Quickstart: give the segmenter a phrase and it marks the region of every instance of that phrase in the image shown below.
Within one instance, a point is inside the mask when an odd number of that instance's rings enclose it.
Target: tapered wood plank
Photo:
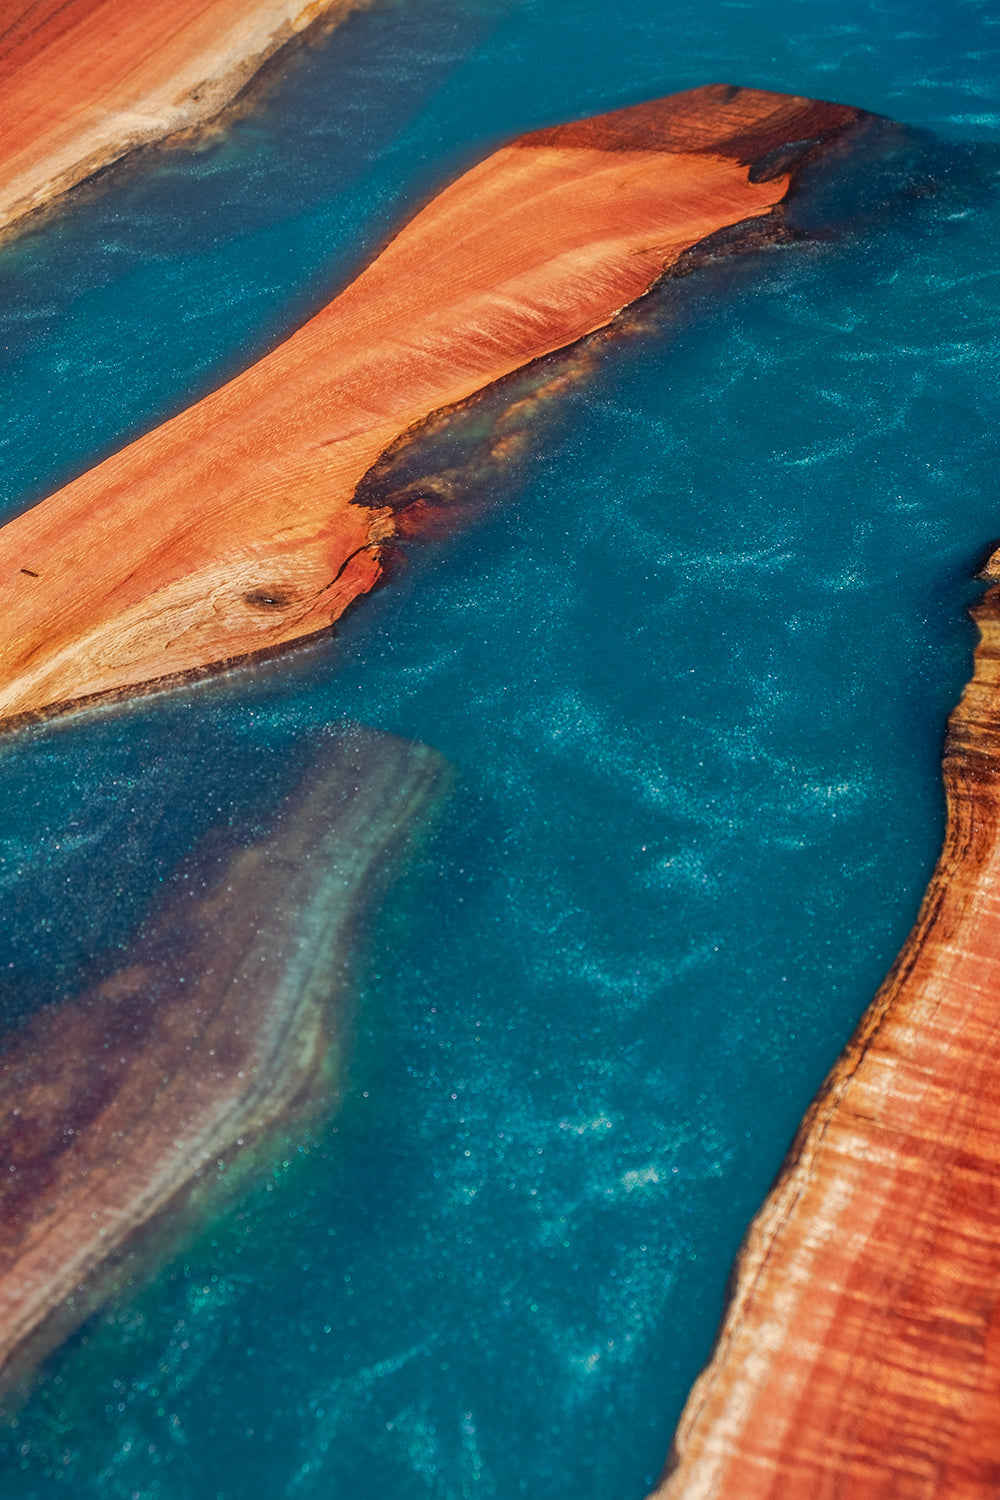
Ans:
[[[863,122],[856,109],[719,85],[520,138],[469,171],[427,205],[359,278],[288,340],[245,373],[87,473],[0,530],[0,721],[11,722],[96,696],[123,693],[275,649],[330,627],[351,603],[375,585],[401,518],[389,507],[351,503],[366,473],[387,448],[437,410],[458,403],[502,377],[607,325],[619,310],[641,296],[693,246],[729,226],[747,224],[747,238],[782,203],[799,165]]]

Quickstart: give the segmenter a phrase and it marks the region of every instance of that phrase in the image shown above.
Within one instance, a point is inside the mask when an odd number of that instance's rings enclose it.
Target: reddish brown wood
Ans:
[[[724,227],[771,215],[789,189],[794,161],[856,125],[862,116],[853,109],[751,90],[711,87],[522,138],[467,172],[418,214],[359,278],[289,340],[234,381],[112,457],[0,531],[0,719],[11,721],[102,694],[121,693],[276,648],[329,627],[352,601],[372,588],[399,522],[390,509],[351,504],[356,488],[385,449],[437,409],[457,403],[501,377],[608,324],[693,246]]]
[[[342,14],[357,0],[5,0],[0,9],[0,232],[50,204],[61,192],[138,147],[198,125],[216,115],[279,48],[320,16]]]
[[[913,932],[896,966],[804,1123],[784,1173],[752,1226],[738,1260],[735,1287],[713,1360],[698,1380],[683,1414],[660,1500],[994,1500],[1000,1492],[1000,690],[1000,591],[993,588],[976,610],[981,632],[973,680],[951,719],[944,762],[949,817],[945,845]]]

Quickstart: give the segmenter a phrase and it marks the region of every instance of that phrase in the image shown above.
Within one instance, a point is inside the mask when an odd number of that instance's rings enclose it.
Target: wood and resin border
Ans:
[[[749,1230],[735,1267],[733,1290],[711,1363],[694,1384],[656,1500],[962,1500],[995,1500],[1000,1488],[1000,590],[992,588],[973,611],[981,632],[973,678],[950,719],[944,758],[948,819],[944,846],[913,931],[888,978],[807,1116],[780,1178]],[[989,576],[1000,577],[999,553]]]
[[[362,503],[365,477],[406,433],[506,376],[597,331],[723,230],[727,250],[761,243],[803,165],[873,119],[850,107],[730,86],[711,86],[519,138],[464,174],[430,202],[347,289],[274,351],[237,378],[86,473],[0,530],[0,724],[13,724],[106,695],[121,696],[265,654],[326,630],[382,577],[385,551],[415,520],[404,508]]]

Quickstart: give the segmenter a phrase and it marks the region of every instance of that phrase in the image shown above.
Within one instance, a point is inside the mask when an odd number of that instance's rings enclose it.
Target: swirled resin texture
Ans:
[[[723,229],[772,214],[787,193],[795,168],[863,121],[857,110],[749,90],[710,87],[520,139],[490,157],[432,200],[353,284],[284,344],[241,376],[51,497],[0,531],[0,579],[6,595],[0,655],[0,718],[20,720],[56,707],[227,665],[237,658],[272,651],[328,627],[377,583],[398,523],[392,510],[353,503],[359,483],[387,448],[438,409],[460,402],[500,378],[591,333],[644,293],[693,246]]]

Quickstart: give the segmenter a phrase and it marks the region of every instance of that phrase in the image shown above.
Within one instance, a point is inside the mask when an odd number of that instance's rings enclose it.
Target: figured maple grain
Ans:
[[[328,627],[380,577],[383,550],[400,524],[390,508],[351,504],[357,487],[382,452],[434,412],[609,323],[693,246],[721,229],[773,213],[788,189],[796,164],[860,121],[858,110],[751,90],[711,87],[521,138],[467,172],[419,213],[355,282],[281,346],[239,377],[90,471],[0,531],[0,719],[11,720],[98,695],[123,691],[270,650]]]
[[[0,232],[51,203],[62,192],[136,148],[198,125],[216,115],[279,48],[322,15],[349,10],[351,0],[5,0],[0,9]]]
[[[993,589],[976,609],[981,635],[974,677],[950,722],[944,764],[949,816],[945,845],[913,932],[885,985],[803,1125],[785,1171],[754,1223],[739,1256],[735,1288],[712,1361],[692,1388],[658,1500],[994,1500],[1000,1492],[1000,670],[1000,592]]]
[[[242,1165],[271,1131],[328,1100],[335,1081],[346,977],[356,922],[387,862],[441,786],[441,760],[423,747],[357,730],[327,744],[265,838],[217,863],[205,884],[192,880],[135,940],[125,966],[73,1002],[43,1007],[0,1054],[0,1398],[19,1387],[41,1357],[138,1273],[152,1242],[175,1240],[178,1227],[223,1180],[243,1177]]]

